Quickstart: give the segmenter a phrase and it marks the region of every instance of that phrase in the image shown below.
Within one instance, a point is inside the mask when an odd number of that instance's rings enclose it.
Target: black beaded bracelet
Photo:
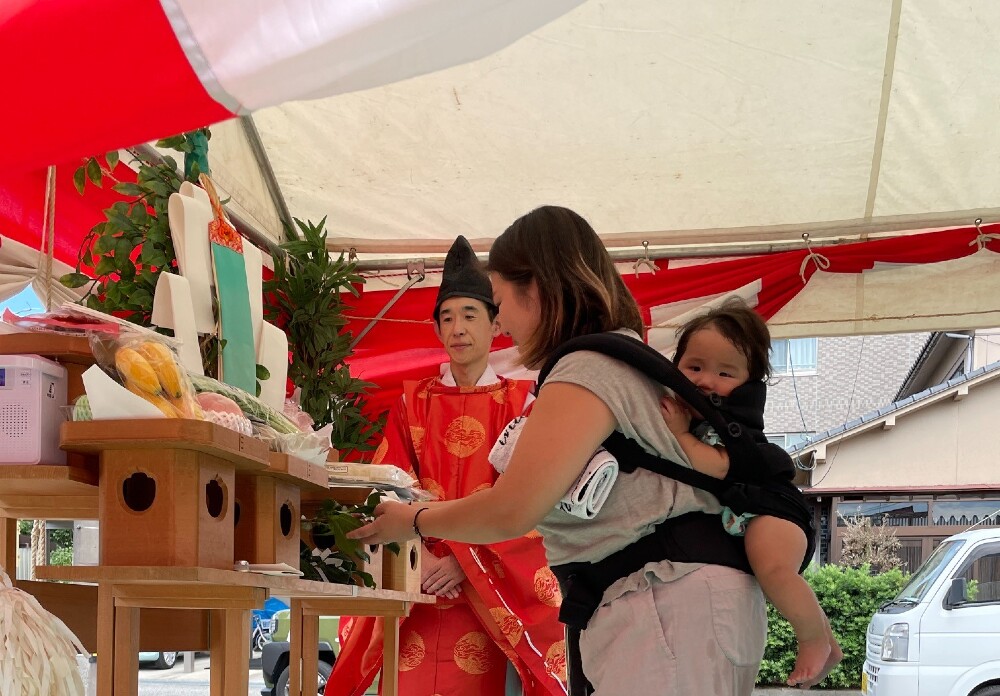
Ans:
[[[419,528],[418,523],[418,518],[420,514],[430,508],[422,507],[415,513],[413,518],[412,527],[414,531],[418,536],[423,543],[424,537]]]

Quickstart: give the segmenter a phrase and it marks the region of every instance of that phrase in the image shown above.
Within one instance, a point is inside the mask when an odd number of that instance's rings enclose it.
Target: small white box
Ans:
[[[67,374],[65,369],[56,362],[34,355],[1,355],[0,360],[0,464],[66,464],[65,452],[59,448],[60,423],[64,420],[63,409],[67,402]]]

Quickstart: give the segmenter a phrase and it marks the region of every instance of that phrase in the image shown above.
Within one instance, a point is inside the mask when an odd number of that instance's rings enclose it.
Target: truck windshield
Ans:
[[[933,552],[929,558],[924,562],[906,585],[893,601],[893,603],[914,603],[920,601],[963,544],[965,540],[951,540],[942,542]]]

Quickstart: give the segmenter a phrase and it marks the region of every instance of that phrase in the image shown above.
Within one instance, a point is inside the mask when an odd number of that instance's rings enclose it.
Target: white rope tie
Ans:
[[[974,223],[978,233],[973,240],[969,242],[969,246],[977,245],[977,251],[983,250],[988,242],[995,240],[1000,240],[1000,234],[996,233],[986,233],[981,230],[982,218],[977,218]]]
[[[642,243],[644,250],[644,255],[633,264],[633,269],[637,278],[640,276],[640,267],[645,267],[650,273],[654,274],[661,269],[659,267],[649,256],[649,242],[645,239]]]
[[[41,282],[42,300],[47,311],[51,309],[52,294],[51,290],[54,247],[55,201],[56,191],[56,166],[49,166],[47,171],[41,240],[38,269],[36,276]]]
[[[33,524],[31,534],[31,559],[30,580],[36,580],[35,567],[47,565],[46,560],[46,522],[43,520],[33,520]]]
[[[809,262],[812,261],[818,270],[827,270],[830,266],[830,262],[828,258],[823,255],[813,251],[809,238],[809,233],[803,233],[802,237],[805,243],[808,253],[803,259],[800,265],[799,275],[804,285],[808,282],[805,273]]]

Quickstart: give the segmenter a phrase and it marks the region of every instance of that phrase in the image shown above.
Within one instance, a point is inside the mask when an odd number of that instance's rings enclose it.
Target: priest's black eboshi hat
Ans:
[[[455,297],[464,297],[483,301],[492,312],[496,310],[492,300],[492,289],[490,281],[477,258],[471,245],[464,236],[458,236],[448,253],[444,262],[441,284],[434,308],[433,317],[437,321],[441,305],[445,300]]]

